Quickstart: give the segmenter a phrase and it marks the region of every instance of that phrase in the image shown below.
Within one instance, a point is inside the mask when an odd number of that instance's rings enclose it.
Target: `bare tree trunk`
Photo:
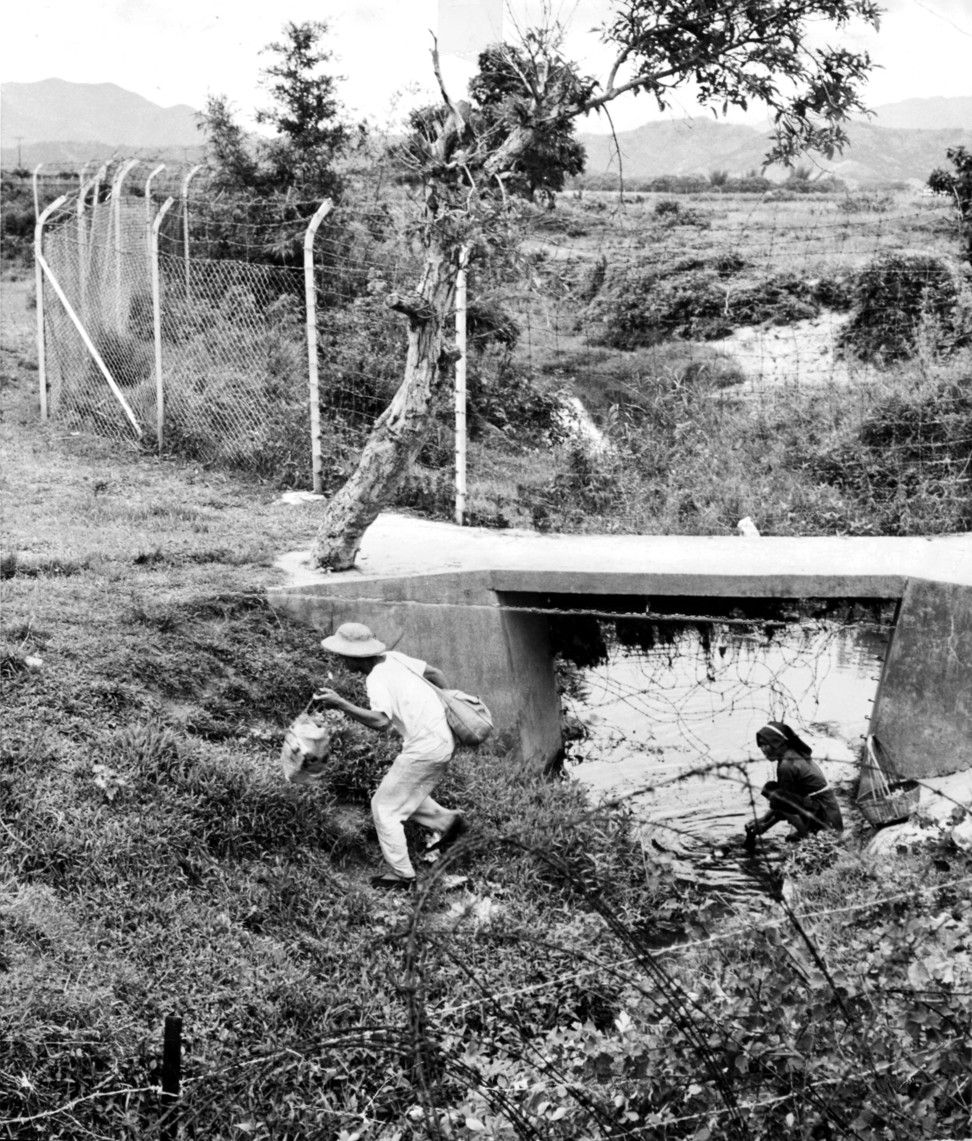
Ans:
[[[443,364],[448,365],[451,354],[442,352],[446,321],[454,309],[457,263],[456,251],[448,241],[440,241],[433,235],[417,294],[389,296],[387,304],[409,317],[408,350],[403,382],[387,409],[378,418],[353,474],[328,503],[314,543],[313,556],[317,565],[334,571],[352,568],[364,533],[392,497],[404,472],[414,461],[424,441],[431,421],[431,412],[443,380]]]

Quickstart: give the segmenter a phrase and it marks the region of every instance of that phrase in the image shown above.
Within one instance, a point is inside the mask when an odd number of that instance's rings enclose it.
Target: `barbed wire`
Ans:
[[[300,298],[300,287],[296,276],[288,281],[282,293],[280,281],[268,285],[267,269],[231,259],[200,267],[200,257],[187,262],[174,251],[174,246],[163,255],[162,268],[170,300],[175,302],[173,313],[165,318],[167,346],[192,340],[192,352],[185,352],[183,382],[186,393],[192,393],[216,362],[227,370],[218,376],[219,386],[237,396],[242,393],[248,415],[242,415],[222,404],[213,418],[214,435],[236,433],[252,444],[249,436],[266,417],[263,394],[243,389],[240,376],[256,368],[264,379],[281,356],[291,355],[293,367],[286,370],[291,392],[296,392],[305,380],[294,363],[304,350],[300,339],[280,336],[285,323],[278,308],[268,322],[263,311],[280,302],[284,292]],[[145,317],[136,298],[145,296],[145,270],[122,262],[122,289],[117,288],[118,258],[127,252],[126,238],[118,242],[115,229],[109,224],[108,204],[100,203],[98,223],[93,222],[83,241],[79,236],[76,213],[70,207],[62,211],[63,229],[51,244],[63,243],[51,256],[62,256],[61,273],[76,289],[79,306],[87,289],[87,313],[98,313],[98,323],[114,336],[139,340],[132,332]],[[682,613],[657,613],[630,608],[615,610],[572,606],[506,606],[500,602],[474,604],[494,610],[526,611],[569,621],[585,615],[603,621],[629,621],[660,625],[716,624],[735,630],[764,631],[775,620],[762,617]],[[103,398],[99,379],[88,376],[88,365],[71,340],[77,335],[65,323],[53,333],[52,355],[58,363],[61,390],[55,389],[55,405],[69,394],[69,386],[78,382],[77,373],[84,372],[88,395],[80,402],[87,402],[82,419],[109,435],[115,431],[120,438],[129,438],[123,422],[119,430],[117,414]],[[539,286],[522,287],[530,301],[523,319],[525,341],[536,337],[536,345],[531,345],[529,359],[536,363],[544,360],[543,335],[567,347],[578,330],[571,331],[563,312],[550,315],[542,309],[548,303],[553,311],[559,304],[556,284],[548,280],[545,294]],[[365,361],[365,366],[343,372],[334,390],[347,394],[347,413],[360,413],[365,424],[380,398],[365,391],[362,380],[372,362]],[[369,295],[363,283],[370,273],[385,273],[390,262],[373,256],[373,250],[352,265],[358,279],[344,292],[336,291],[344,301],[352,299],[364,302],[357,311],[347,305],[348,312],[364,311]],[[954,460],[951,448],[967,445],[970,436],[962,430],[948,442],[936,439],[922,442],[923,455],[934,457],[925,463],[952,462],[962,474],[969,468]],[[642,963],[642,956],[612,964],[597,964],[514,992],[512,998],[533,992],[534,988],[564,985],[599,971],[622,971],[626,964]],[[841,913],[888,905],[893,899],[912,898],[915,892],[907,892],[862,904],[830,909],[799,917],[801,921],[817,922]],[[695,947],[703,947],[738,936],[738,930],[652,952],[653,958],[686,954]],[[123,352],[119,348],[117,360],[135,362],[116,366],[140,375],[138,382],[126,387],[125,392],[149,388],[149,374],[138,374],[140,358],[129,343]],[[245,220],[236,235],[261,253],[266,252],[262,238],[273,231]],[[136,200],[131,219],[132,248],[144,246],[144,201]],[[428,1010],[432,1018],[447,1018],[467,1007],[503,1001],[503,992],[497,992],[444,1011]],[[746,251],[761,257],[768,266],[784,246],[771,229],[768,244]],[[733,769],[728,763],[717,767],[698,768],[672,776],[670,783],[704,773],[729,777]],[[943,396],[936,421],[943,424],[948,409],[964,409],[964,398],[958,393]],[[573,256],[577,248],[567,239],[543,243],[553,250],[552,259]],[[261,347],[256,356],[238,355],[232,342],[243,339],[258,341]],[[621,247],[615,235],[598,246],[605,256],[613,256]],[[236,1062],[238,1071],[272,1064],[260,1057]],[[830,219],[820,232],[842,232],[849,225],[840,219]],[[204,225],[196,232],[197,252],[205,252],[209,239]],[[738,250],[747,245],[755,229],[742,230],[732,246]],[[769,397],[786,394],[769,380],[760,390]],[[936,885],[916,890],[935,891],[969,882],[967,878],[943,885]],[[413,599],[401,605],[432,607],[446,604]],[[92,254],[86,239],[99,236],[101,254]],[[803,268],[815,265],[808,236],[806,258],[800,263]],[[410,251],[394,247],[407,273]],[[883,239],[885,221],[871,218],[867,225],[877,229]],[[892,443],[887,445],[904,456],[911,445]],[[359,603],[389,604],[386,598],[359,598]],[[138,409],[142,416],[150,419],[154,407],[147,403]],[[303,409],[289,424],[303,430]],[[219,1072],[215,1070],[210,1074],[195,1076],[188,1081],[202,1083]],[[331,347],[339,346],[346,330],[338,328]],[[856,392],[854,397],[863,408],[871,398]],[[842,622],[838,629],[860,628],[860,622]],[[875,622],[874,630],[891,630],[892,623]],[[337,241],[331,251],[338,258],[345,248]],[[267,452],[279,447],[279,441],[267,439]],[[790,921],[783,917],[765,925],[765,929]],[[72,1112],[84,1099],[55,1112]],[[184,417],[188,421],[203,418],[198,410]],[[665,787],[665,782],[655,782],[641,791]],[[159,1092],[156,1086],[145,1086],[141,1093]],[[381,1043],[397,1050],[402,1041]],[[615,687],[622,696],[632,696],[632,692]],[[233,322],[245,313],[245,326]],[[769,1106],[796,1094],[765,1102]],[[274,338],[271,352],[267,352],[267,338]],[[179,396],[173,395],[172,406],[179,408]],[[728,1107],[714,1112],[720,1114],[735,1112]],[[706,1115],[697,1113],[685,1120],[695,1120]],[[255,305],[247,302],[247,293],[255,297]],[[205,394],[207,403],[215,400],[211,392]],[[290,241],[291,233],[288,227],[282,235]],[[744,773],[739,769],[739,784],[744,783]],[[670,704],[665,715],[671,717],[674,709]],[[869,226],[860,226],[854,232],[865,232]],[[293,322],[295,309],[285,318]],[[901,412],[901,422],[907,422],[906,412]],[[638,253],[632,245],[632,259]],[[218,455],[221,463],[228,455]],[[145,265],[140,251],[137,258]],[[758,359],[761,349],[751,359]],[[959,478],[968,483],[964,473]],[[65,411],[63,403],[57,411]]]
[[[610,963],[600,962],[588,969],[576,971],[522,987],[490,994],[480,999],[471,1000],[443,1008],[433,1009],[430,1013],[436,1017],[445,1017],[488,1002],[514,997],[565,984],[605,969],[615,972],[626,966],[633,966],[640,962],[638,955]],[[801,920],[816,921],[838,915],[870,910],[894,903],[972,883],[972,875],[937,885],[913,888],[908,891],[880,897],[868,902],[831,908],[801,915]],[[661,948],[651,953],[656,957],[679,955],[727,941],[739,940],[740,934],[780,929],[790,922],[786,915],[758,924],[748,920],[745,926],[713,934],[701,939],[682,941],[670,947]]]
[[[61,1106],[26,1116],[21,1116],[9,1118],[0,1118],[0,1126],[29,1124],[48,1119],[72,1111],[80,1105],[104,1099],[114,1099],[125,1096],[149,1093],[156,1094],[162,1094],[161,1086],[156,1084],[138,1087],[128,1087],[103,1091],[98,1091],[75,1098]]]

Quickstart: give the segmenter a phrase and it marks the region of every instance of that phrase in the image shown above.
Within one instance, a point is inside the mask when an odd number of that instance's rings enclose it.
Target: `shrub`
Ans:
[[[682,209],[681,204],[671,199],[663,199],[656,203],[653,212],[655,216],[660,218],[676,216],[680,214]]]
[[[536,370],[515,361],[510,354],[504,352],[497,362],[482,361],[470,372],[468,387],[469,430],[471,439],[482,438],[489,428],[498,429],[511,441],[531,446],[556,444],[564,439],[567,431],[563,418],[565,394],[561,389],[552,389],[542,381]]]
[[[930,345],[933,351],[948,351],[967,343],[972,337],[972,327],[966,294],[968,288],[956,266],[947,258],[920,252],[896,251],[881,253],[860,272],[854,286],[854,315],[840,336],[839,349],[845,355],[881,364],[911,358],[924,345]]]
[[[868,528],[874,534],[914,534],[965,531],[972,525],[972,497],[968,492],[967,471],[972,458],[972,398],[968,371],[954,370],[954,376],[932,379],[907,392],[891,392],[878,401],[851,438],[826,448],[793,448],[790,461],[842,491],[853,494],[868,510]]]
[[[0,229],[0,258],[4,263],[23,262],[29,263],[32,259],[35,218],[29,180],[4,177],[0,189],[3,201],[2,222]]]
[[[951,197],[959,214],[959,222],[965,247],[965,257],[972,265],[972,154],[963,146],[949,147],[945,153],[953,165],[954,173],[940,168],[933,171],[928,180],[928,187],[938,193]]]
[[[112,378],[122,388],[134,388],[148,380],[152,374],[153,368],[152,351],[148,345],[128,333],[103,327],[94,331],[93,340]],[[90,382],[96,386],[103,384],[103,375],[92,360],[88,367]]]
[[[614,348],[625,349],[654,345],[674,337],[709,340],[727,336],[736,328],[768,321],[784,324],[814,316],[820,311],[814,284],[787,272],[756,279],[745,275],[745,262],[735,254],[714,256],[708,259],[689,258],[664,269],[635,270],[620,274],[603,293],[599,306],[604,315],[604,330],[598,343]]]

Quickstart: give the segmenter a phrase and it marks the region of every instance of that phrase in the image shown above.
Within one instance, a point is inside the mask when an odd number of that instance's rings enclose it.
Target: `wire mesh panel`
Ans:
[[[151,387],[152,361],[152,315],[149,262],[142,207],[130,200],[79,203],[76,197],[52,220],[45,237],[45,256],[62,294],[49,281],[45,286],[45,323],[50,414],[71,424],[118,440],[135,441],[143,427],[154,422],[154,393]],[[114,392],[105,371],[118,389]]]
[[[307,367],[303,320],[303,280],[298,270],[232,262],[190,261],[167,254],[159,257],[162,286],[162,351],[165,401],[164,446],[169,451],[219,465],[279,476],[285,470],[304,473],[309,465],[309,418],[306,377]]]
[[[267,219],[258,203],[208,203],[192,217],[189,261],[176,252],[185,244],[180,219],[167,218],[160,258],[166,449],[208,462],[252,471],[281,483],[308,486],[311,469],[305,289],[302,246],[308,218]],[[343,479],[376,417],[384,410],[402,379],[406,342],[404,323],[383,305],[383,297],[402,278],[403,244],[393,218],[385,211],[364,214],[338,209],[318,233],[314,249],[317,347],[324,474],[329,487]]]
[[[252,472],[284,484],[308,486],[311,460],[303,241],[309,219],[319,203],[276,203],[202,195],[178,202],[162,221],[158,238],[164,450],[204,462]],[[134,193],[117,201],[73,200],[51,222],[46,237],[47,257],[79,321],[73,322],[62,304],[52,300],[47,316],[51,413],[97,433],[128,440],[137,434],[120,401],[113,395],[92,347],[119,388],[147,440],[156,441],[157,383],[154,361],[151,226],[163,195],[181,192],[172,172],[161,173],[152,186],[153,201]],[[419,263],[408,241],[408,203],[337,209],[317,236],[314,253],[321,430],[326,480],[331,487],[346,477],[358,448],[402,380],[406,343],[405,323],[382,303],[386,293],[417,279]]]

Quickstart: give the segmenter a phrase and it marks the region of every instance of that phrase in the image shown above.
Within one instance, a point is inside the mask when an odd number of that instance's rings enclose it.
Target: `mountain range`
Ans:
[[[708,176],[712,171],[725,170],[733,177],[761,171],[770,143],[769,132],[745,125],[714,121],[710,118],[697,118],[652,122],[634,130],[617,133],[616,140],[606,135],[578,134],[578,140],[586,148],[586,175],[618,174],[619,169],[627,182],[664,176]],[[933,129],[880,126],[881,116],[872,121],[850,123],[847,128],[848,142],[842,153],[829,160],[815,153],[803,157],[798,164],[810,168],[812,177],[832,175],[853,186],[892,182],[924,184],[933,168],[947,166],[946,148],[961,145],[972,151],[972,113],[968,125]],[[781,167],[769,167],[765,173],[769,178],[783,179],[787,172]]]
[[[196,109],[184,104],[163,108],[143,97],[111,83],[81,84],[53,78],[31,83],[0,83],[0,100],[3,114],[0,120],[0,160],[5,168],[18,162],[29,169],[39,162],[75,165],[86,160],[108,158],[114,153],[133,155],[136,151],[164,152],[199,147],[203,140],[196,124]]]
[[[72,169],[85,161],[117,155],[171,157],[197,161],[202,143],[195,109],[185,104],[164,108],[114,84],[79,84],[53,78],[33,83],[0,83],[0,160],[5,169],[17,165],[30,169],[38,163],[60,164]],[[945,148],[962,144],[972,150],[972,101],[972,97],[912,99],[875,108],[875,117],[849,125],[850,144],[841,156],[829,161],[810,156],[805,163],[856,185],[872,182],[907,181],[923,184],[932,168],[945,164]],[[628,180],[673,175],[708,175],[717,168],[737,177],[760,167],[769,144],[766,129],[700,117],[652,122],[617,135],[617,143],[608,135],[578,134],[587,152],[587,174],[617,173],[620,150],[622,172]]]

